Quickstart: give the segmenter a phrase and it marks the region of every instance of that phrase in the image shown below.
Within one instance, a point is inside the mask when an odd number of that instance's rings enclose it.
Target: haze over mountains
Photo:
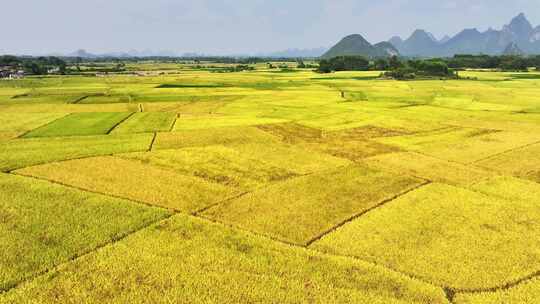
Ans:
[[[483,54],[496,55],[501,54],[507,49],[512,48],[521,50],[525,53],[530,54],[535,54],[540,53],[540,26],[534,28],[522,12],[500,30],[495,30],[491,28],[484,32],[480,32],[477,28],[465,29],[453,37],[448,39],[437,40],[433,35],[423,30],[417,30],[407,39],[403,41],[398,37],[391,38],[391,43],[399,50],[401,55],[408,56],[452,56],[456,54]]]
[[[445,36],[438,41],[433,34],[421,29],[415,30],[410,37],[405,40],[397,36],[393,37],[388,41],[396,48],[400,55],[412,57],[450,57],[456,54],[486,54],[490,55],[513,54],[540,54],[540,26],[534,28],[522,12],[500,30],[489,29],[482,33],[477,28],[465,29],[453,37]],[[371,45],[359,34],[347,36],[322,57],[332,57],[340,55],[361,55],[372,57],[384,56],[384,52],[377,52],[372,49],[381,44]],[[387,52],[388,56],[392,52]]]
[[[307,49],[293,48],[281,51],[252,54],[231,54],[228,56],[243,57],[255,56],[264,57],[296,58],[305,57],[315,58],[320,57],[327,58],[342,55],[361,55],[369,57],[383,57],[395,55],[414,57],[450,57],[456,54],[486,54],[490,55],[511,54],[540,54],[540,26],[534,27],[522,12],[501,29],[497,30],[491,28],[483,32],[475,28],[465,29],[452,37],[447,35],[439,39],[426,30],[416,29],[406,40],[396,35],[388,40],[373,45],[358,34],[350,35],[344,38],[336,45],[330,49],[324,47]],[[150,50],[121,52],[102,54],[94,54],[81,50],[66,55],[73,57],[93,58],[102,57],[150,57],[154,56],[167,57],[189,57],[206,56],[202,54],[192,53],[179,54],[172,51],[154,51]]]

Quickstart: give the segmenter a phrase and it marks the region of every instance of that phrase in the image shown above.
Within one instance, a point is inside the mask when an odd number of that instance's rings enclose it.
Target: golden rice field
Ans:
[[[213,73],[188,65],[169,66],[161,73],[159,64],[141,63],[131,68],[149,71],[148,76],[111,75],[106,77],[54,76],[0,82],[0,298],[0,303],[448,303],[540,303],[540,76],[534,73],[460,72],[470,80],[432,80],[400,81],[376,79],[378,72],[341,72],[322,76],[309,70],[275,71],[260,65],[253,72]]]

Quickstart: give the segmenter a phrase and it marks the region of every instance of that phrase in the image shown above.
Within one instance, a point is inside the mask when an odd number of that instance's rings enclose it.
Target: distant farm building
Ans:
[[[0,67],[0,79],[19,79],[24,77],[24,71],[15,69],[12,67],[9,66],[5,67]]]

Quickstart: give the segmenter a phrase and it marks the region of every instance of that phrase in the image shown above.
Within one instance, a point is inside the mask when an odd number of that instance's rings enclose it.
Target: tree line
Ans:
[[[26,74],[39,75],[44,75],[48,74],[52,72],[60,74],[65,74],[67,65],[65,61],[57,57],[52,56],[44,57],[20,57],[14,56],[7,55],[3,56],[0,56],[0,67],[7,67],[14,70],[24,70]]]
[[[459,70],[466,69],[495,69],[503,71],[528,71],[529,68],[534,67],[540,71],[540,56],[535,56],[527,57],[506,55],[502,56],[474,55],[455,55],[454,57],[448,58],[416,59],[406,59],[395,56],[388,58],[379,58],[371,61],[362,56],[340,56],[329,59],[324,59],[319,62],[319,66],[316,71],[320,73],[329,73],[337,71],[385,71],[384,76],[400,79],[406,79],[420,77],[433,77],[456,78]]]

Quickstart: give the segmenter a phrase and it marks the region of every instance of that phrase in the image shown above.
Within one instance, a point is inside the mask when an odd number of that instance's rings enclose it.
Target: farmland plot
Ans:
[[[212,145],[226,145],[235,144],[262,143],[271,144],[277,141],[275,137],[260,130],[254,127],[229,127],[227,128],[217,128],[164,133],[158,133],[153,149],[157,150],[168,149],[176,149],[188,147],[192,147]]]
[[[171,169],[181,174],[197,177],[245,191],[253,190],[266,184],[283,180],[293,177],[335,168],[349,164],[348,161],[323,154],[315,153],[306,154],[306,151],[292,147],[277,145],[253,144],[214,145],[199,147],[190,147],[177,150],[158,150],[147,153],[135,153],[118,155],[119,157],[138,160],[144,163]]]
[[[357,257],[376,262],[425,279],[438,284],[458,289],[470,290],[500,286],[526,276],[540,268],[540,240],[537,236],[540,232],[540,205],[524,200],[516,199],[512,201],[459,188],[440,184],[432,184],[419,189],[397,199],[386,206],[375,210],[347,225],[312,245],[321,250]]]
[[[400,176],[394,176],[390,174],[358,166],[350,166],[295,178],[259,190],[234,200],[229,201],[208,210],[203,215],[280,239],[300,244],[307,244],[313,239],[352,217],[378,205],[385,200],[401,192],[407,191],[421,184],[421,180]]]
[[[176,113],[160,112],[147,112],[145,113],[136,113],[129,117],[128,119],[112,130],[111,134],[122,134],[137,133],[160,132],[165,132],[170,131],[176,119]]]
[[[75,190],[46,182],[27,178],[0,174],[0,242],[2,246],[0,253],[0,292],[9,289],[22,281],[47,270],[74,257],[90,251],[99,246],[165,217],[168,212],[135,204],[127,201]]]
[[[540,141],[540,134],[524,132],[512,132],[482,129],[457,128],[455,129],[446,129],[426,134],[401,136],[378,139],[377,141],[385,144],[394,145],[400,148],[423,153],[443,159],[464,163],[470,163],[482,160],[496,154],[528,145]]]
[[[420,154],[412,152],[401,152],[379,155],[365,159],[365,163],[371,166],[387,170],[387,171],[416,176],[432,181],[441,182],[453,185],[467,185],[485,179],[494,174],[490,171],[485,170],[471,166],[462,165],[458,163],[451,162]]]
[[[84,76],[27,77],[21,80],[0,82],[0,172],[0,279],[0,303],[215,303],[538,303],[540,259],[540,186],[539,181],[540,103],[539,74],[467,71],[459,73],[476,79],[401,81],[377,79],[380,72],[340,72],[324,75],[304,69],[293,70],[269,69],[266,63],[253,65],[257,70],[238,73],[217,73],[232,65],[183,63],[129,62],[126,73],[145,71],[141,77],[111,74],[94,78],[90,67],[81,66]]]
[[[26,134],[24,138],[41,137],[79,136],[86,135],[99,135],[108,133],[120,123],[131,115],[131,113],[74,113],[53,122],[49,124],[34,130]]]
[[[150,134],[137,134],[133,135],[119,135],[97,136],[43,138],[19,139],[8,141],[0,145],[0,171],[8,171],[29,166],[64,160],[86,157],[141,151],[146,151],[150,146],[153,136]]]
[[[172,218],[76,261],[20,287],[0,298],[0,303],[22,302],[30,298],[42,303],[72,302],[143,303],[168,301],[178,303],[261,303],[271,299],[277,303],[391,303],[395,304],[418,303],[448,303],[443,292],[435,287],[360,261],[329,256],[272,242],[265,239],[204,221],[179,215]]]
[[[140,202],[186,212],[193,212],[237,194],[234,189],[210,182],[200,178],[181,175],[174,172],[157,168],[137,162],[113,157],[98,157],[54,163],[17,170],[15,173],[23,175],[36,177],[101,193],[125,198]]]

